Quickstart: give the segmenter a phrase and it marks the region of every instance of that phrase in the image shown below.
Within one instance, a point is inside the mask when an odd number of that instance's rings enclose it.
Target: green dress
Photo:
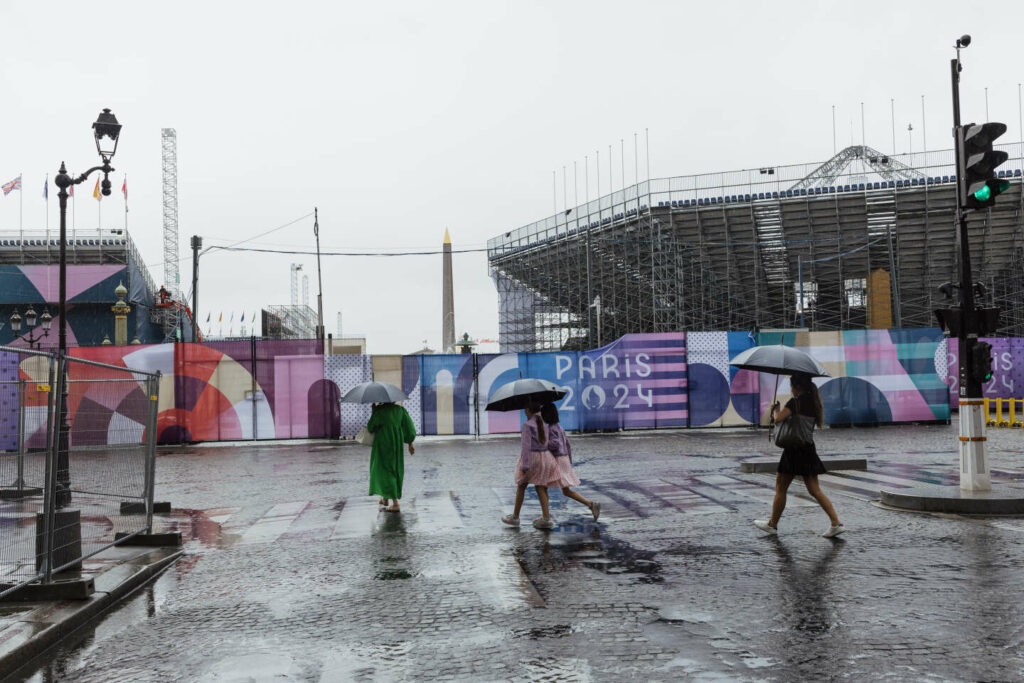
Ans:
[[[404,445],[413,443],[416,433],[413,421],[404,407],[392,403],[376,405],[373,409],[366,429],[374,434],[370,463],[369,494],[391,499],[401,499],[404,473]]]

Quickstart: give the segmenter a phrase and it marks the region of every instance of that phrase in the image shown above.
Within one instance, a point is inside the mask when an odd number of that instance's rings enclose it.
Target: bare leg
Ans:
[[[542,515],[545,520],[550,518],[548,502],[549,502],[547,487],[534,485],[542,510]]]
[[[805,476],[805,485],[808,492],[814,498],[827,514],[833,526],[840,526],[840,521],[830,500],[822,490],[819,483],[817,475],[812,476]]]
[[[399,499],[391,499],[392,503],[389,507],[385,508],[385,511],[394,512],[399,512],[400,510]]]
[[[793,474],[777,473],[775,493],[772,508],[772,515],[768,525],[776,528],[780,518],[786,506],[788,489],[794,477]]]
[[[574,491],[569,487],[563,487],[561,490],[563,495],[574,500],[581,503],[589,508],[591,507],[591,501],[590,501],[580,494]]]
[[[515,500],[513,515],[515,517],[519,516],[524,500],[525,492],[528,485],[524,483],[517,486]]]

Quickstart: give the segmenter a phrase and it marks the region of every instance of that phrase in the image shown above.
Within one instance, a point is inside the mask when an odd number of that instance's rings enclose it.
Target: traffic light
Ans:
[[[998,195],[1009,188],[1009,180],[996,177],[995,169],[1007,160],[1008,154],[1003,151],[994,151],[992,147],[995,140],[1006,132],[1007,126],[996,121],[982,124],[969,124],[962,126],[958,132],[958,151],[962,165],[962,177],[958,179],[961,204],[965,209],[982,209],[991,206]]]
[[[992,364],[991,345],[985,342],[978,341],[973,347],[970,354],[970,371],[973,379],[980,384],[989,381],[992,377],[993,373]]]

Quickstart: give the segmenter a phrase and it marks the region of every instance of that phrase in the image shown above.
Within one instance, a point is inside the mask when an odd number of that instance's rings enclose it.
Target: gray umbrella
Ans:
[[[830,375],[820,362],[808,354],[795,348],[783,345],[769,345],[751,348],[737,355],[729,364],[734,367],[779,375],[791,375],[795,373],[807,374],[813,377],[829,377]]]
[[[372,381],[357,385],[348,391],[340,400],[341,402],[366,404],[371,403],[387,403],[403,401],[409,398],[399,388],[391,384],[383,382]]]
[[[802,373],[815,377],[830,377],[829,373],[818,361],[808,354],[795,348],[779,344],[755,347],[739,353],[730,363],[731,366],[743,369],[775,374],[776,380],[774,395],[778,390],[778,376]],[[774,428],[774,414],[771,413],[769,427],[769,441],[771,441]]]
[[[524,378],[501,386],[491,394],[486,410],[491,411],[512,411],[522,409],[531,402],[544,403],[556,401],[564,397],[566,392],[553,383],[544,379]]]

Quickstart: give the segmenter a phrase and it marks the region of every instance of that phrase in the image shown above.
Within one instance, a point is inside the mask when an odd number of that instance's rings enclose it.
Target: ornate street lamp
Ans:
[[[111,195],[111,183],[108,176],[113,169],[109,163],[116,152],[122,126],[108,108],[103,110],[92,125],[97,151],[102,161],[102,165],[93,167],[73,179],[69,174],[63,161],[53,183],[60,189],[58,193],[60,214],[59,273],[59,301],[58,356],[65,360],[67,355],[66,246],[66,213],[69,187],[83,183],[94,171],[102,171],[101,193],[105,196]],[[56,486],[55,507],[59,509],[64,507],[71,501],[68,450],[69,442],[68,433],[66,381],[64,381],[65,390],[58,398],[57,416],[58,446],[56,469]]]
[[[48,336],[52,322],[52,317],[47,309],[44,309],[42,316],[38,316],[38,322],[41,323],[41,334],[36,335],[32,334],[37,322],[37,314],[33,307],[30,305],[23,318],[16,308],[9,319],[12,329],[16,337],[21,329],[23,319],[25,324],[29,329],[28,334],[22,338],[27,342],[30,348],[34,348],[40,343],[42,339]]]

